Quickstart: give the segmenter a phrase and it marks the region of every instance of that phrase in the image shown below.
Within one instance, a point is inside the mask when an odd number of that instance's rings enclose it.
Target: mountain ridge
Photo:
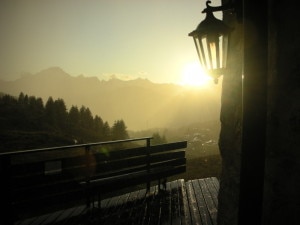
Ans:
[[[157,84],[145,79],[139,78],[132,80],[125,81],[115,78],[106,81],[100,80],[96,77],[86,77],[82,75],[74,77],[67,73],[59,67],[52,67],[34,74],[28,74],[14,81],[6,81],[0,80],[0,91],[11,95],[18,96],[21,91],[25,94],[42,98],[45,103],[50,96],[55,99],[60,98],[64,100],[68,109],[73,105],[89,107],[94,115],[99,115],[104,121],[108,121],[110,124],[119,119],[123,119],[130,130],[140,130],[158,127],[177,127],[194,122],[202,122],[210,120],[218,120],[220,109],[220,95],[211,91],[198,89],[190,90],[175,84]]]

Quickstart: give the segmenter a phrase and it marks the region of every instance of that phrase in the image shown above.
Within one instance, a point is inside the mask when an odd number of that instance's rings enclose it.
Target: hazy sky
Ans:
[[[154,82],[178,82],[186,64],[197,59],[196,51],[192,39],[188,35],[205,16],[201,12],[205,6],[205,0],[0,0],[0,79],[13,80],[19,77],[21,73],[27,72],[34,73],[53,66],[59,66],[68,73],[75,76],[82,74],[86,76],[96,76],[103,79],[112,74],[125,76],[146,78]],[[220,5],[220,0],[212,0],[212,5]]]

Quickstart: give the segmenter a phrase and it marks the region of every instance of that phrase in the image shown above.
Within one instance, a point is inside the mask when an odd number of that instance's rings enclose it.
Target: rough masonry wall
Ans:
[[[219,140],[219,147],[222,158],[222,169],[220,183],[218,217],[218,225],[236,225],[237,223],[239,199],[240,167],[241,148],[242,98],[242,39],[241,41],[242,24],[237,23],[234,15],[224,15],[224,19],[229,26],[234,27],[234,31],[231,33],[230,44],[230,51],[228,57],[228,71],[223,77],[222,89],[221,112],[220,118],[221,122],[221,130]]]
[[[299,224],[300,208],[300,32],[299,11],[296,6],[296,2],[287,2],[283,0],[269,0],[269,53],[268,94],[268,118],[266,136],[267,145],[266,150],[265,181],[263,217],[262,225],[292,225]],[[229,71],[223,78],[222,102],[221,111],[221,130],[219,142],[220,151],[222,156],[222,171],[220,183],[218,221],[218,225],[234,225],[238,224],[239,187],[241,140],[241,92],[242,51],[241,44],[241,25],[236,22],[232,16],[224,14],[224,20],[235,28],[232,34],[230,49]]]
[[[267,147],[265,177],[264,214],[263,225],[275,225],[279,224],[292,225],[299,223],[300,209],[300,34],[299,11],[292,2],[287,2],[282,0],[278,1],[269,1],[270,5],[270,24],[269,47],[269,61],[268,112]]]

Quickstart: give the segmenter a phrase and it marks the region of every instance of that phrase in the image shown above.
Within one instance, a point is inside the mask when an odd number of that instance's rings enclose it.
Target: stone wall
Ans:
[[[269,62],[267,93],[268,91],[266,141],[267,145],[266,149],[265,180],[262,224],[267,225],[298,224],[300,213],[300,34],[299,11],[296,6],[296,2],[292,3],[281,0],[269,0],[269,36],[268,40],[269,46],[268,58]],[[230,46],[229,71],[223,78],[222,90],[221,125],[219,144],[222,160],[222,171],[220,183],[218,219],[218,225],[238,225],[239,185],[241,148],[242,112],[242,81],[241,77],[242,69],[242,50],[241,29],[242,25],[237,22],[233,15],[225,14],[224,19],[227,24],[235,28],[232,34]]]
[[[237,22],[235,15],[224,13],[224,22],[234,29],[230,36],[229,50],[227,67],[228,69],[227,73],[223,76],[222,88],[221,109],[220,122],[221,120],[221,130],[219,138],[219,147],[222,160],[222,169],[220,183],[219,199],[218,218],[218,225],[236,225],[238,216],[240,174],[241,141],[242,109],[242,52],[243,44],[241,39],[242,31],[242,24]]]
[[[268,77],[269,81],[268,90],[268,110],[267,149],[265,175],[264,216],[263,224],[270,225],[277,225],[281,224],[290,225],[299,223],[300,209],[300,50],[300,35],[299,10],[296,5],[282,0],[278,1],[269,1],[270,12],[269,55],[269,72]]]

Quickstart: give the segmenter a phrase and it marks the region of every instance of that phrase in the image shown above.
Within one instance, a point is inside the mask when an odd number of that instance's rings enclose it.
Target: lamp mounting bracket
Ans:
[[[235,3],[228,3],[221,6],[210,6],[211,2],[210,0],[209,0],[207,1],[206,2],[206,8],[201,12],[204,13],[210,13],[220,11],[234,11],[235,9]]]

